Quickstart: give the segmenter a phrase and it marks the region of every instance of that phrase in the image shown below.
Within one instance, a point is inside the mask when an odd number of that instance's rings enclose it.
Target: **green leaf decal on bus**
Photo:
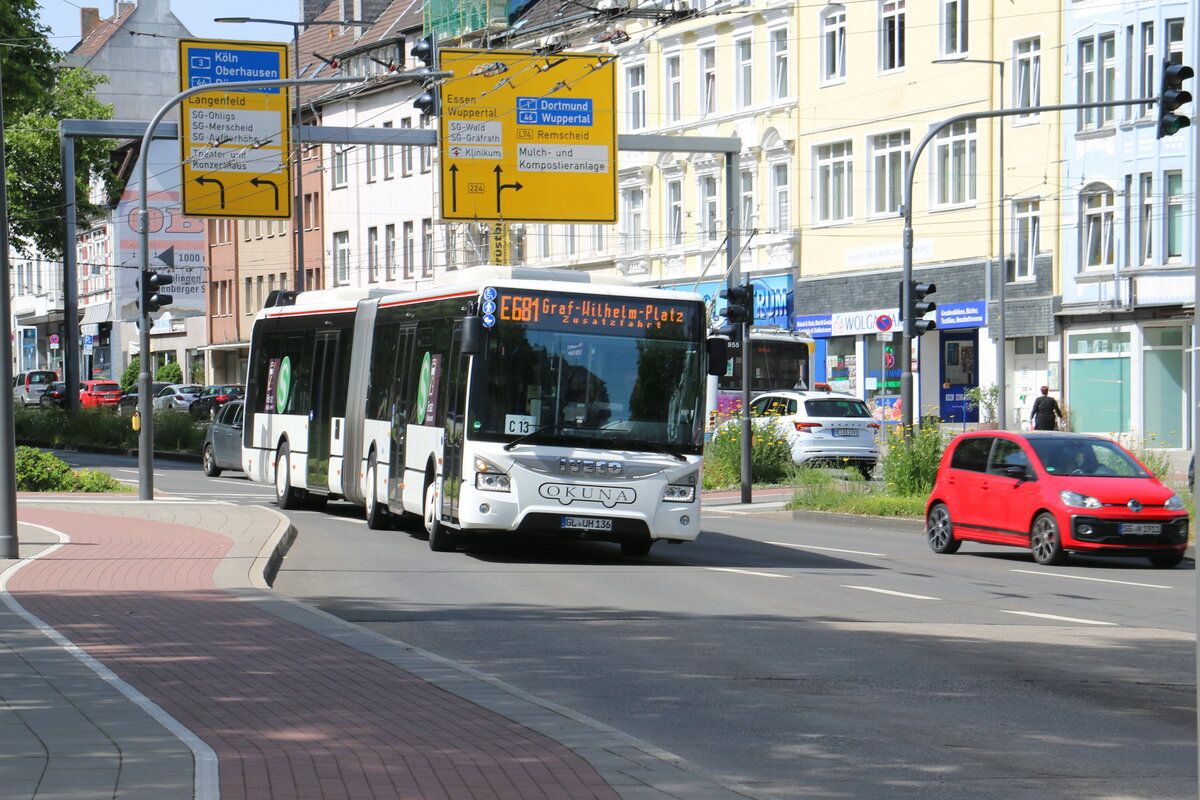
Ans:
[[[290,357],[284,357],[281,361],[279,369],[279,374],[276,386],[276,413],[284,413],[287,409],[287,405],[290,392]]]
[[[432,381],[432,361],[430,352],[426,352],[423,358],[420,370],[416,404],[417,424],[421,425],[425,424],[427,407]]]

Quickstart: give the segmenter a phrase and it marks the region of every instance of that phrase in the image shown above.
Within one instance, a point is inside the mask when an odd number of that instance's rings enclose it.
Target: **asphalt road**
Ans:
[[[1074,560],[1063,567],[1039,568],[1024,551],[967,544],[954,556],[934,556],[911,526],[780,520],[708,513],[698,543],[657,546],[648,559],[625,559],[612,544],[476,541],[464,552],[438,555],[410,533],[367,530],[359,510],[334,502],[327,513],[292,512],[299,535],[277,578],[276,589],[392,637],[458,661],[670,751],[765,798],[1196,798],[1195,577],[1190,560],[1177,570],[1153,570],[1144,561]],[[233,474],[205,480],[196,466],[158,463],[156,489],[198,499],[270,503],[271,490]],[[136,469],[103,457],[115,475],[136,479]]]

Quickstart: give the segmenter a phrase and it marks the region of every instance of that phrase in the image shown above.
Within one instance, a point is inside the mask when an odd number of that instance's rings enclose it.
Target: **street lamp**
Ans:
[[[997,357],[997,366],[999,393],[997,408],[997,417],[1001,429],[1007,429],[1006,344],[1006,291],[1007,275],[1005,229],[1005,206],[1006,202],[1004,184],[1005,163],[1004,148],[1004,117],[999,117],[998,153],[999,165],[998,191],[999,195],[998,221],[999,237],[998,255],[1000,264],[1000,279],[996,294],[998,310],[997,335],[999,342]],[[1000,60],[969,58],[949,58],[933,60],[935,64],[976,63],[995,65],[999,71],[1000,93],[999,111],[1004,111],[1004,74],[1005,62]]]
[[[297,262],[295,270],[294,282],[296,291],[303,291],[305,287],[305,265],[303,237],[303,197],[302,178],[300,170],[302,145],[301,140],[301,113],[300,90],[297,86],[294,90],[294,120],[292,142],[293,146],[294,176],[293,224],[295,229],[295,249]],[[375,23],[354,20],[310,21],[305,22],[245,17],[221,17],[213,20],[219,23],[253,23],[291,26],[293,31],[293,78],[299,78],[299,41],[300,29],[312,25],[343,26],[368,28]]]

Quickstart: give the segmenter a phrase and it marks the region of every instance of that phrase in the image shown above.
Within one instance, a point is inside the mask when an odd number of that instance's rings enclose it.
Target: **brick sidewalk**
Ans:
[[[249,576],[262,567],[263,525],[282,518],[264,509],[155,503],[101,505],[19,509],[19,519],[67,533],[70,543],[37,560],[25,562],[8,577],[7,590],[23,607],[109,669],[211,748],[218,764],[220,797],[226,800],[356,800],[386,798],[465,800],[479,798],[734,798],[746,795],[701,777],[679,761],[592,722],[512,694],[389,641],[380,650],[378,637],[297,603],[260,591]],[[402,650],[416,671],[402,668],[388,653]],[[56,796],[90,798],[103,794],[83,791]],[[143,786],[130,796],[155,796]],[[0,726],[0,750],[5,749],[5,729]],[[211,517],[220,525],[195,524]],[[436,676],[450,672],[440,687]]]

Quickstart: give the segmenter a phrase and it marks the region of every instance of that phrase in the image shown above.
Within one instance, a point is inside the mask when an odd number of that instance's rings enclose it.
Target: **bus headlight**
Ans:
[[[690,485],[668,484],[664,490],[663,497],[663,502],[688,503],[695,502],[695,486]]]
[[[511,492],[510,478],[503,470],[484,459],[477,457],[475,461],[476,476],[475,481],[475,488],[481,491],[500,492]]]

